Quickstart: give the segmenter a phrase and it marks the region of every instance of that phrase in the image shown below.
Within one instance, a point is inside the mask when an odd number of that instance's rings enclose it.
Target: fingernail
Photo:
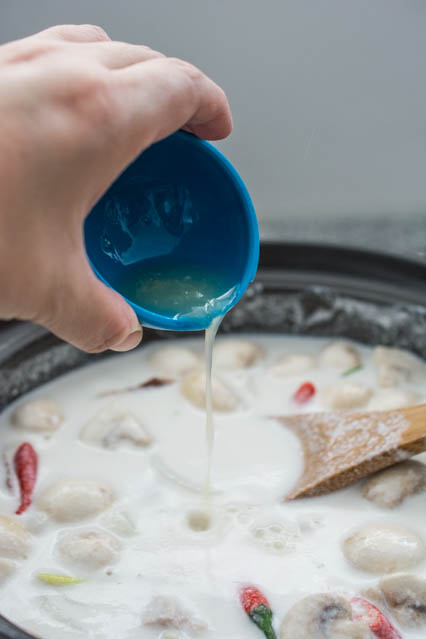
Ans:
[[[140,342],[142,338],[142,328],[139,329],[129,334],[121,343],[110,348],[111,351],[125,352],[130,350],[136,347]]]

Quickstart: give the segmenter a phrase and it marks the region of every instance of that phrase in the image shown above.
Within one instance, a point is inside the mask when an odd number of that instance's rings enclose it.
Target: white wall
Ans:
[[[73,0],[0,0],[0,42],[16,38],[56,23],[89,22],[101,24],[113,38],[148,44],[167,53],[189,59],[207,72],[227,90],[234,113],[235,129],[230,139],[221,145],[243,175],[253,196],[259,215],[264,223],[291,216],[347,216],[414,215],[426,210],[426,3],[421,0]]]

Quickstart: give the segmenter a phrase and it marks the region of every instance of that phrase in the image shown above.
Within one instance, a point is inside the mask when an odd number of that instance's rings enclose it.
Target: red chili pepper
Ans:
[[[351,600],[353,620],[366,622],[373,633],[378,639],[402,639],[402,637],[396,629],[377,607],[367,600],[360,597],[356,597]]]
[[[267,639],[277,639],[275,632],[272,626],[272,611],[268,601],[264,595],[254,586],[245,586],[240,593],[240,599],[243,609],[250,618],[264,634]]]
[[[303,404],[310,400],[314,396],[316,392],[315,386],[310,382],[305,382],[296,390],[293,396],[294,401],[299,404]]]
[[[23,443],[17,450],[14,457],[14,465],[19,484],[21,496],[21,502],[19,507],[16,512],[17,515],[24,513],[31,504],[32,502],[32,496],[37,476],[38,462],[37,454],[31,444],[27,443]]]

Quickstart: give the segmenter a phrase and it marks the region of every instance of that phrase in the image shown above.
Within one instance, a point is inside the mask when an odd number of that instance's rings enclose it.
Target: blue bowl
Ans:
[[[245,185],[229,161],[211,144],[183,131],[180,131],[146,149],[118,178],[91,211],[85,222],[85,239],[87,255],[94,271],[101,281],[120,293],[133,308],[142,324],[155,328],[179,331],[200,330],[207,328],[214,317],[227,311],[238,302],[255,276],[259,258],[259,235],[255,212]],[[213,306],[201,316],[175,313],[172,309],[144,308],[122,284],[138,264],[141,269],[160,260],[165,260],[181,274],[194,265],[213,274],[214,279],[223,283],[223,289],[233,289],[220,308]]]

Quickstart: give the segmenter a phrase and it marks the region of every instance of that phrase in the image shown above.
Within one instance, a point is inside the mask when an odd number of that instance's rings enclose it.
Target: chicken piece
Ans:
[[[264,355],[264,350],[257,344],[243,340],[233,339],[220,340],[214,347],[214,365],[216,369],[230,371],[249,368],[258,362]]]
[[[0,557],[15,559],[23,559],[27,558],[29,550],[31,536],[25,528],[11,517],[7,515],[0,515]]]
[[[327,388],[321,394],[322,400],[326,407],[335,410],[340,410],[359,409],[366,405],[372,394],[372,390],[360,383],[347,381],[349,382],[342,382]]]
[[[155,350],[150,357],[149,361],[151,365],[156,371],[169,377],[179,377],[189,373],[200,365],[200,357],[194,352],[187,348],[176,346],[165,346]]]
[[[318,360],[320,365],[329,368],[334,368],[343,372],[351,369],[361,364],[361,355],[357,348],[351,344],[341,341],[337,341],[326,345],[319,355]]]
[[[54,483],[42,494],[38,500],[38,505],[40,509],[46,513],[53,519],[59,522],[67,522],[83,520],[96,515],[105,510],[113,503],[115,496],[112,490],[106,484],[92,480],[82,480],[75,479],[71,480],[62,480]]]
[[[315,366],[315,361],[313,357],[305,354],[290,354],[284,356],[279,359],[270,367],[269,371],[272,376],[279,378],[285,378],[299,375],[312,370]]]
[[[379,385],[383,388],[394,387],[406,382],[415,380],[424,374],[424,365],[419,359],[409,352],[395,348],[391,348],[380,346],[374,349],[373,354],[373,359],[377,369]]]
[[[417,404],[420,400],[419,396],[417,394],[397,388],[387,388],[379,390],[374,394],[369,402],[368,407],[369,410],[392,410]]]
[[[423,491],[426,489],[426,467],[423,463],[413,460],[409,460],[386,469],[375,474],[366,480],[361,489],[361,493],[364,498],[380,506],[387,508],[394,508],[403,502],[405,498]]]
[[[38,432],[53,432],[63,423],[64,417],[59,408],[54,401],[46,398],[31,400],[19,405],[11,415],[11,422],[14,427],[27,431]]]
[[[184,397],[194,405],[199,408],[205,408],[206,403],[205,394],[205,390],[206,378],[203,370],[197,370],[184,378],[181,384],[181,391]],[[214,410],[222,412],[230,412],[236,409],[238,405],[238,399],[231,390],[229,390],[221,380],[213,377],[212,383],[213,405]]]
[[[151,601],[146,608],[143,614],[143,623],[146,625],[159,625],[178,630],[182,629],[192,632],[199,632],[204,630],[208,627],[207,623],[196,615],[196,613],[189,608],[186,603],[176,597],[167,595],[156,595]]]
[[[61,534],[56,543],[56,549],[61,557],[68,562],[76,565],[83,569],[91,570],[95,570],[116,562],[119,557],[119,552],[122,546],[115,537],[106,532],[95,529],[75,530]]]
[[[80,438],[83,442],[108,449],[113,450],[119,447],[120,443],[125,442],[131,443],[134,446],[147,446],[152,443],[152,439],[144,427],[134,415],[126,409],[115,403],[104,407],[95,415],[90,419],[80,432]]]

